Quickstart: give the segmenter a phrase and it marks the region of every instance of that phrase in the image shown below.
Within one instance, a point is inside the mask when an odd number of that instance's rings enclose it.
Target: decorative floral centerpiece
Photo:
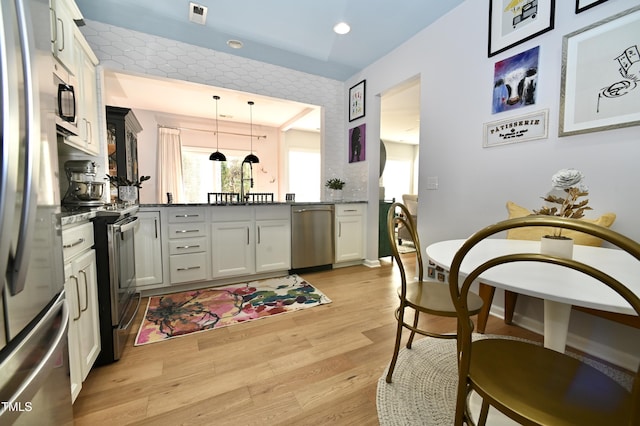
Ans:
[[[584,178],[583,174],[579,171],[575,169],[562,169],[552,176],[552,184],[553,190],[560,191],[564,191],[565,195],[559,196],[551,192],[544,197],[542,197],[546,202],[559,205],[559,207],[555,206],[544,206],[538,210],[534,210],[534,214],[556,216],[566,218],[578,219],[583,217],[586,210],[593,210],[588,205],[589,199],[578,201],[579,198],[589,195],[588,188],[581,182]],[[554,231],[553,238],[564,238],[561,234],[562,228]]]
[[[140,176],[139,179],[134,182],[121,176],[115,176],[107,175],[110,182],[113,187],[117,188],[117,197],[127,205],[131,204],[138,199],[138,191],[144,181],[150,180],[150,176]],[[112,203],[114,200],[115,194],[112,192]]]
[[[338,190],[342,190],[345,184],[345,182],[338,178],[333,178],[326,181],[325,186],[329,188],[330,189]]]

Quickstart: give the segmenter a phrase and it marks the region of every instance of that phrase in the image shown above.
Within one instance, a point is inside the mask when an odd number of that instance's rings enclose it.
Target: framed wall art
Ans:
[[[362,81],[353,86],[349,90],[349,122],[353,121],[357,119],[365,116],[365,98],[366,80],[362,80]]]
[[[575,13],[577,14],[582,12],[593,7],[602,3],[606,2],[608,0],[576,0]]]
[[[563,48],[560,105],[559,135],[563,136],[640,125],[640,32],[640,5],[567,35],[563,36]]]
[[[548,137],[548,109],[489,123],[484,123],[483,148],[535,140],[540,139],[544,139]]]
[[[366,124],[360,124],[362,125],[349,129],[349,163],[364,161],[366,158]]]
[[[488,58],[531,39],[554,28],[555,0],[490,0],[489,17]]]
[[[540,47],[537,46],[528,50],[498,62],[494,66],[493,96],[492,109],[493,114],[511,110],[535,104],[536,98],[539,56]]]

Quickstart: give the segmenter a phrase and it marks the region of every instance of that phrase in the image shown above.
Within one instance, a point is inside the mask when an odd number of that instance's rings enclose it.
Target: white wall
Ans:
[[[562,36],[637,5],[637,0],[612,0],[576,16],[574,1],[556,2],[555,29],[491,58],[487,58],[488,2],[481,0],[467,0],[447,15],[383,58],[347,81],[347,88],[363,79],[367,79],[367,136],[376,139],[370,132],[380,127],[379,94],[416,75],[420,75],[421,89],[419,200],[418,228],[423,247],[440,240],[466,237],[479,228],[506,217],[505,202],[511,200],[529,208],[541,206],[541,198],[550,188],[550,176],[561,168],[572,167],[583,171],[590,190],[591,217],[613,210],[618,216],[612,228],[640,241],[638,184],[640,180],[640,126],[558,138],[559,99],[561,80]],[[536,105],[520,109],[513,113],[491,114],[494,63],[535,46],[540,46],[540,55]],[[549,108],[549,135],[548,139],[490,148],[482,148],[483,123]],[[609,352],[608,356],[624,363],[627,354],[640,352],[640,331],[575,314],[571,326],[570,344],[580,344],[584,337],[595,333],[603,344],[599,351]],[[426,178],[436,176],[439,180],[439,190],[427,190]],[[377,181],[377,168],[370,164],[369,181]],[[539,309],[533,309],[532,318],[538,321]],[[370,225],[374,207],[369,205]]]

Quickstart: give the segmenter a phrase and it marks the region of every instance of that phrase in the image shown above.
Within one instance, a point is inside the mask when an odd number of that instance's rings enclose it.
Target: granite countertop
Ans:
[[[96,217],[97,211],[96,209],[92,209],[88,210],[77,211],[61,212],[61,226],[69,225],[86,221],[90,220]]]
[[[298,206],[311,205],[329,205],[344,204],[369,203],[365,200],[344,200],[340,201],[328,201],[306,202],[276,202],[254,203],[241,203],[219,204],[195,203],[151,204],[140,204],[140,208],[155,207],[189,207],[208,206],[212,207],[229,206],[271,206],[275,205],[279,206],[284,205]]]

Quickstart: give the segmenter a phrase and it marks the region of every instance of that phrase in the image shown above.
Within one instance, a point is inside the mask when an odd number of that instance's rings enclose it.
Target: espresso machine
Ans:
[[[106,181],[96,181],[96,163],[90,160],[70,160],[63,163],[69,186],[62,202],[64,206],[72,208],[99,206],[104,205],[103,196]]]

